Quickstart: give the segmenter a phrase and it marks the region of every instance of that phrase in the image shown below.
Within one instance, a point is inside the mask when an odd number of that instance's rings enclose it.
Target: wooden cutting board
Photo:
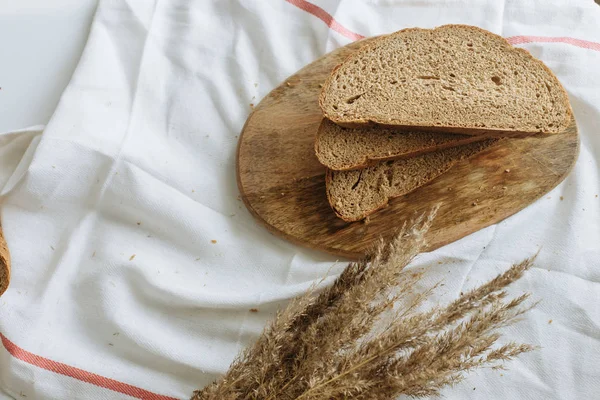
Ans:
[[[298,244],[351,258],[362,256],[378,238],[391,238],[406,219],[429,210],[438,202],[442,205],[428,234],[429,250],[437,248],[504,219],[534,202],[561,182],[575,165],[579,149],[579,139],[575,120],[565,132],[551,136],[520,139],[508,139],[471,159],[458,164],[439,178],[407,195],[391,200],[388,207],[370,216],[368,223],[362,222],[347,223],[335,216],[327,201],[325,189],[325,170],[314,155],[314,141],[317,129],[322,117],[318,102],[320,87],[332,69],[352,52],[369,41],[368,40],[351,44],[328,54],[297,72],[266,96],[250,115],[240,135],[237,159],[237,178],[242,199],[254,217],[273,233]]]

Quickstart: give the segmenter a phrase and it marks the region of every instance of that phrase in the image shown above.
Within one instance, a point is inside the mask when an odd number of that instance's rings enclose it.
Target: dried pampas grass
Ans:
[[[461,381],[466,371],[485,366],[499,368],[504,362],[533,349],[530,345],[511,343],[494,347],[499,337],[498,329],[512,323],[529,308],[523,304],[528,294],[507,301],[505,288],[520,278],[534,260],[528,259],[513,266],[501,275],[476,289],[463,294],[451,304],[424,310],[423,304],[434,289],[418,294],[413,290],[423,273],[403,269],[424,247],[424,235],[430,226],[435,212],[419,218],[410,226],[405,225],[392,242],[379,245],[369,258],[349,264],[333,284],[316,296],[314,286],[308,293],[291,301],[287,307],[279,312],[254,345],[244,351],[221,379],[194,393],[192,400],[291,399],[391,399],[402,394],[417,397],[439,394],[441,388]]]

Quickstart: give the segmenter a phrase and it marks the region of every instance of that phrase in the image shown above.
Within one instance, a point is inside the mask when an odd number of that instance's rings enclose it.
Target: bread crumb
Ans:
[[[49,247],[53,250],[54,250],[56,249],[52,246]]]
[[[258,85],[259,84],[255,82],[254,85],[254,87],[257,87]]]
[[[249,105],[251,106],[249,107],[253,109],[254,107],[254,103],[250,103]]]
[[[597,195],[596,193],[595,198],[598,198],[598,194]]]
[[[257,313],[259,310],[256,308],[252,308],[248,311],[255,313]]]
[[[137,225],[140,226],[141,224],[141,222],[137,222]]]
[[[323,88],[323,84],[319,84],[319,88]]]
[[[190,191],[193,193],[195,193],[195,190],[193,189]]]
[[[293,85],[289,82],[286,82],[286,84],[289,88],[290,87]]]
[[[472,206],[477,206],[478,205],[475,201],[474,203],[473,201]]]
[[[95,250],[92,254],[92,257],[95,257],[96,253],[96,252]]]
[[[114,344],[112,343],[108,343],[109,346],[114,346]]]
[[[553,321],[551,318],[548,322],[548,324],[551,324]]]
[[[560,196],[560,200],[563,201],[564,197],[562,196]]]
[[[55,169],[56,168],[55,165],[52,165],[52,168]]]
[[[202,258],[200,257],[199,257],[194,260],[197,261],[198,261]]]
[[[129,259],[129,261],[132,261],[136,256],[136,254],[133,254]]]
[[[551,196],[547,196],[547,199],[551,199]]]
[[[508,188],[505,186],[503,186],[502,189],[505,190]]]
[[[442,262],[440,261],[438,261],[438,264],[442,264]]]
[[[120,333],[119,332],[115,332],[114,334],[113,332],[113,336],[119,336]]]
[[[510,169],[504,169],[506,170],[503,172],[508,173],[510,172]]]
[[[217,240],[213,240],[215,239],[211,240],[212,245],[213,244],[216,244],[217,242]]]
[[[454,190],[450,187],[446,190],[450,191]]]
[[[368,216],[363,220],[364,222],[364,224],[369,224],[370,222],[370,216]]]

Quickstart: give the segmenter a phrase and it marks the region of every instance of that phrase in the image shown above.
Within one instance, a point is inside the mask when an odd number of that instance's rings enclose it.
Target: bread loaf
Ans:
[[[9,284],[10,280],[10,258],[8,248],[4,239],[1,226],[0,227],[0,296],[5,292]]]

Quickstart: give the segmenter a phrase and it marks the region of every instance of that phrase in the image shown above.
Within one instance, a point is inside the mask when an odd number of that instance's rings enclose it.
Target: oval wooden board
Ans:
[[[428,234],[428,250],[432,250],[502,220],[524,208],[559,184],[575,165],[579,150],[579,138],[575,122],[563,133],[542,138],[508,139],[471,159],[458,164],[439,178],[405,196],[391,200],[388,207],[371,215],[368,223],[362,222],[347,223],[335,216],[327,201],[325,189],[325,170],[314,155],[314,141],[317,129],[322,117],[318,102],[320,87],[332,69],[353,51],[369,41],[365,40],[351,44],[328,54],[302,69],[268,94],[253,111],[246,122],[239,140],[237,160],[237,177],[242,199],[252,214],[273,233],[299,244],[350,258],[356,258],[365,254],[378,238],[391,238],[405,220],[427,211],[440,202],[441,207]]]

